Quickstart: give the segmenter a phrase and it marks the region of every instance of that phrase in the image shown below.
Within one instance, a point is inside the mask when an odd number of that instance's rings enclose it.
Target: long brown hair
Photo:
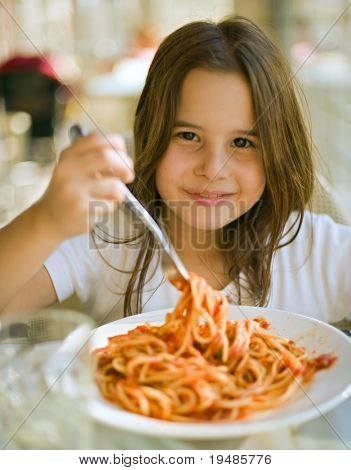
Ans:
[[[246,78],[251,90],[255,119],[255,127],[259,136],[266,177],[266,186],[260,201],[246,213],[222,229],[228,235],[225,249],[230,251],[231,266],[228,274],[238,288],[240,304],[242,291],[241,276],[246,277],[245,288],[256,305],[264,306],[267,302],[271,280],[270,270],[274,251],[278,249],[287,220],[292,211],[297,211],[296,221],[291,230],[289,243],[296,237],[303,219],[305,207],[312,193],[314,176],[311,141],[303,120],[292,75],[276,47],[260,29],[248,19],[240,17],[231,17],[220,22],[200,21],[185,25],[168,36],[161,44],[150,67],[144,88],[137,107],[134,126],[136,179],[130,186],[131,190],[155,218],[159,218],[160,201],[155,182],[156,169],[170,142],[174,125],[181,88],[187,73],[194,68],[199,68],[240,73]],[[124,316],[138,313],[141,309],[141,296],[150,262],[155,254],[156,243],[146,230],[138,236],[140,250],[125,293]],[[132,306],[132,295],[136,295],[136,303]]]

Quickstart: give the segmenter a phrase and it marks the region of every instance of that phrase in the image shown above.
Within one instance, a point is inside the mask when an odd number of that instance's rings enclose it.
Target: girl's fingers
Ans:
[[[113,175],[121,179],[126,183],[132,182],[134,178],[134,170],[133,172],[134,165],[132,159],[125,154],[115,152],[109,148],[106,148],[99,151],[95,151],[87,153],[83,156],[75,158],[71,157],[70,165],[73,169],[74,173],[80,175],[84,174],[99,178],[102,176]]]
[[[123,188],[123,184],[118,178],[114,177],[104,177],[96,181],[89,183],[89,192],[90,196],[99,200],[105,200],[118,202],[122,202],[125,198]]]
[[[105,216],[113,212],[116,208],[116,203],[120,203],[124,200],[123,189],[121,188],[122,182],[115,177],[104,177],[100,179],[101,180],[89,182],[87,189],[90,197],[88,202],[89,206],[89,226],[92,227],[97,224],[101,223]]]
[[[101,222],[106,214],[110,214],[114,211],[116,207],[116,203],[111,200],[93,200],[89,205],[89,226],[92,227],[97,224]]]
[[[86,170],[91,173],[99,172],[107,174],[113,174],[117,171],[118,176],[127,182],[131,182],[133,174],[133,162],[127,155],[125,141],[120,135],[110,134],[104,136],[97,134],[92,134],[79,138],[70,146],[63,151],[60,156],[60,161],[72,169],[77,171],[78,174],[86,173]]]
[[[117,134],[109,134],[103,135],[95,133],[88,134],[90,135],[80,137],[74,141],[70,147],[74,150],[76,154],[83,154],[87,151],[100,149],[98,148],[102,147],[106,147],[127,153],[125,141],[123,137]]]

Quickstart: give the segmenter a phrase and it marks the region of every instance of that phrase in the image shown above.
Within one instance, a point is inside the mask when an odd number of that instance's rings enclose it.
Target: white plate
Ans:
[[[101,398],[98,391],[95,399],[91,401],[89,409],[90,415],[100,422],[126,431],[161,437],[168,437],[193,440],[219,439],[242,436],[275,430],[279,428],[300,424],[321,415],[335,407],[351,395],[351,342],[347,336],[333,327],[314,319],[280,310],[266,309],[254,307],[237,307],[231,306],[229,316],[231,320],[264,316],[271,324],[270,331],[294,340],[300,345],[307,348],[308,353],[315,355],[330,353],[337,356],[338,360],[330,369],[319,371],[311,383],[304,386],[304,390],[299,391],[293,399],[281,407],[276,409],[255,414],[244,421],[228,423],[174,423],[146,417],[125,411]],[[106,345],[108,337],[124,333],[146,322],[162,322],[166,313],[173,309],[163,310],[145,313],[110,323],[97,329],[92,339],[92,349]]]

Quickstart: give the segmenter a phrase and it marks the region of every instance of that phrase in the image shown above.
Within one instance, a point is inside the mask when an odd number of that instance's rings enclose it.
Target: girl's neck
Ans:
[[[219,255],[220,251],[219,243],[219,232],[214,230],[198,230],[190,226],[174,215],[170,215],[168,225],[167,223],[169,236],[171,241],[179,255],[181,255],[189,259],[198,258],[199,254],[211,255],[214,256]]]
[[[219,231],[199,231],[178,219],[171,217],[168,226],[168,231],[170,239],[179,256],[188,270],[197,274],[206,279],[209,284],[215,289],[222,290],[230,281],[228,260],[224,252],[220,249],[219,240]]]

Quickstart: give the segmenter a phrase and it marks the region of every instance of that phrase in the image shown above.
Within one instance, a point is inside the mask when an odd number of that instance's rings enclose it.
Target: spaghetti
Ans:
[[[125,334],[111,337],[107,346],[95,350],[96,368],[95,379],[103,397],[129,411],[150,417],[181,422],[208,421],[231,421],[244,418],[255,411],[274,408],[286,402],[298,389],[301,383],[309,381],[319,369],[330,367],[337,358],[327,354],[314,358],[308,357],[305,349],[296,345],[294,341],[273,334],[268,331],[269,324],[263,317],[250,320],[228,321],[228,307],[225,295],[213,289],[201,278],[191,273],[189,283],[179,278],[172,283],[183,293],[174,311],[166,315],[165,323],[159,326],[145,325],[139,326]]]

